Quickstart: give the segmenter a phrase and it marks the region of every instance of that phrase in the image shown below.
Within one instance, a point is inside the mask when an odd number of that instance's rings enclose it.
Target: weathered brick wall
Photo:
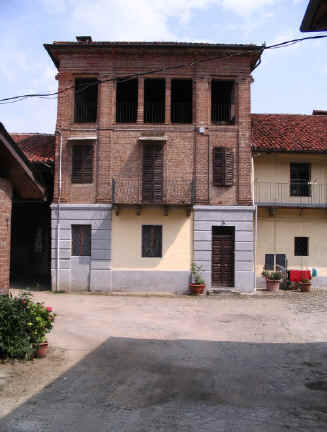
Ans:
[[[73,113],[74,95],[72,90],[62,93],[59,98],[57,125],[63,136],[62,179],[61,202],[111,203],[111,185],[113,176],[134,177],[141,175],[142,146],[137,139],[145,133],[158,130],[168,137],[164,150],[165,176],[172,179],[179,178],[191,179],[195,174],[197,202],[204,202],[210,197],[210,205],[247,205],[251,203],[250,105],[250,58],[238,56],[204,63],[151,76],[151,78],[166,78],[166,124],[143,124],[143,103],[144,79],[139,79],[139,99],[137,124],[116,124],[115,119],[116,81],[109,81],[99,85],[98,112],[98,123],[74,123]],[[75,77],[97,76],[99,81],[183,63],[189,63],[194,59],[206,58],[209,54],[198,50],[190,55],[155,49],[151,52],[133,48],[128,52],[117,49],[110,53],[77,54],[62,55],[58,77],[60,90],[73,85]],[[73,136],[97,136],[94,165],[95,169],[94,183],[90,185],[72,185],[70,180],[71,172],[71,144],[66,138]],[[211,123],[211,104],[210,85],[211,79],[235,79],[236,125],[216,125]],[[170,82],[171,78],[193,78],[193,125],[170,124]],[[230,187],[214,187],[212,183],[212,154],[214,146],[225,146],[234,150],[234,185]],[[54,202],[58,201],[59,165],[59,148],[60,138],[58,134],[56,145],[56,168]],[[199,126],[205,127],[205,134],[199,134]]]
[[[10,247],[11,225],[12,191],[10,183],[6,180],[0,178],[0,291],[8,292],[9,286],[10,260]]]

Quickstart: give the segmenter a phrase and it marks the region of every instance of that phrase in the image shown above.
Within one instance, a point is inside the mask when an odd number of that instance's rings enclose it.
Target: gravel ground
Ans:
[[[53,307],[58,315],[54,331],[49,335],[50,351],[47,358],[25,363],[19,362],[0,364],[0,432],[7,432],[110,432],[172,431],[183,432],[223,432],[327,431],[327,327],[326,323],[327,291],[314,291],[310,293],[285,292],[277,294],[262,293],[252,296],[244,296],[221,294],[210,297],[172,297],[73,295],[38,292],[34,294],[35,299]]]

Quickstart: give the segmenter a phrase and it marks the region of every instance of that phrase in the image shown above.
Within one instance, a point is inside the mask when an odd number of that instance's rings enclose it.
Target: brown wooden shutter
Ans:
[[[214,186],[233,186],[233,154],[232,150],[222,147],[215,147],[213,150],[213,182]]]
[[[162,202],[163,184],[163,165],[162,146],[157,144],[146,144],[143,148],[143,181],[142,185],[143,201],[148,202]]]
[[[85,144],[78,145],[74,145],[72,148],[72,183],[92,183],[93,179],[93,145]]]

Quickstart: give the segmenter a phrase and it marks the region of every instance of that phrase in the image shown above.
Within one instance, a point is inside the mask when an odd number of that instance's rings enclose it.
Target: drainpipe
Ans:
[[[255,203],[254,190],[254,158],[252,157],[251,169],[252,173],[251,174],[252,179],[251,177],[252,200],[252,204],[254,207],[254,248],[253,252],[254,266],[254,288],[256,292],[256,256],[257,236],[257,221],[258,217],[257,206]]]
[[[60,251],[59,247],[60,233],[60,205],[62,186],[62,140],[63,142],[62,133],[59,131],[56,132],[60,135],[59,157],[59,185],[57,209],[57,224],[56,228],[57,238],[57,242],[56,271],[56,291],[59,291],[59,283],[60,271],[59,273],[60,268],[59,251]]]

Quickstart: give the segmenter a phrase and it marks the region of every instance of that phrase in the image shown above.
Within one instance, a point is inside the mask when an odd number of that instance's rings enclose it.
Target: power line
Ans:
[[[129,75],[125,77],[116,77],[103,80],[98,80],[89,83],[77,90],[76,89],[76,94],[83,92],[88,88],[99,83],[103,83],[113,81],[126,82],[143,76],[175,70],[188,67],[192,67],[198,64],[225,59],[231,57],[242,56],[248,53],[253,53],[253,50],[245,51],[237,53],[233,53],[197,60],[184,64],[179,64],[175,65]],[[29,98],[53,99],[65,92],[75,88],[75,84],[55,92],[27,94],[5,98],[0,99],[0,105],[19,102]],[[263,45],[260,52],[270,49],[277,49],[287,47],[307,40],[311,40],[327,38],[327,35],[318,35],[314,36],[309,36],[285,41],[267,46]],[[260,58],[258,62],[255,66],[254,69],[259,66],[261,62]]]

